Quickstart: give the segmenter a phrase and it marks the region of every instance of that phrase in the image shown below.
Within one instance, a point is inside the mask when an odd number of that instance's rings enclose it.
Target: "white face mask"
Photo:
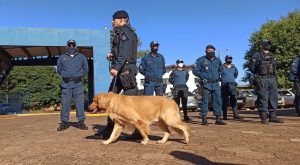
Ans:
[[[184,64],[183,63],[179,63],[178,66],[178,67],[183,68]]]

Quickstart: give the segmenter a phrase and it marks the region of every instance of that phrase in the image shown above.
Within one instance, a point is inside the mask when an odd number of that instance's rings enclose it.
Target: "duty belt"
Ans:
[[[237,83],[235,82],[222,82],[221,85],[224,86],[237,85]]]
[[[220,79],[199,79],[199,83],[215,83],[220,81]]]
[[[145,82],[158,82],[162,83],[163,81],[163,79],[161,78],[145,77]]]
[[[63,81],[67,83],[72,81],[73,82],[77,83],[82,81],[82,77],[66,77],[68,78],[64,77],[63,76]]]

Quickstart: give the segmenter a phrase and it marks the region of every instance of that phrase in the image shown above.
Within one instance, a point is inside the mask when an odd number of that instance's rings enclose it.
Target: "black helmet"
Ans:
[[[227,59],[232,59],[232,56],[230,55],[226,55],[225,57],[225,61]]]
[[[176,60],[176,64],[180,63],[184,63],[185,62],[181,59],[177,59],[179,60]]]
[[[266,50],[270,50],[270,48],[271,42],[269,40],[265,39],[261,40],[260,43],[261,48],[262,48]]]
[[[77,46],[77,45],[75,40],[71,39],[67,41],[67,47],[71,47],[72,44],[74,48],[75,47]]]
[[[159,43],[157,41],[153,41],[150,43],[150,47],[152,47],[156,45],[157,46],[159,46]]]
[[[215,47],[212,45],[207,45],[206,48],[206,50],[210,48],[215,50]]]

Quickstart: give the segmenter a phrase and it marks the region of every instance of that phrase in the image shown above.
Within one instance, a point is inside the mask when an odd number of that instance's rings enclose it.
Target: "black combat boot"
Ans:
[[[187,109],[183,109],[184,116],[184,120],[185,122],[189,122],[190,120],[190,119],[187,114]]]
[[[233,113],[233,119],[236,120],[242,119],[243,118],[239,116],[238,112],[239,111],[235,108],[232,109]]]
[[[215,117],[217,118],[216,119],[215,124],[218,125],[227,125],[227,123],[221,120],[221,116],[219,115]]]
[[[268,117],[267,112],[260,112],[261,122],[263,124],[268,124]]]
[[[202,121],[201,125],[203,125],[208,126],[209,124],[207,120],[206,115],[202,115]]]
[[[189,117],[188,116],[184,116],[184,121],[187,122],[191,121]]]
[[[94,134],[94,136],[95,136],[104,140],[110,139],[109,138],[113,130],[114,126],[114,122],[108,117],[107,122],[107,124],[104,130],[101,131]]]
[[[84,122],[83,120],[81,121],[79,121],[78,124],[78,128],[84,130],[88,130],[88,128]]]
[[[269,112],[269,122],[278,123],[283,123],[283,121],[282,120],[277,118],[276,111],[271,111],[273,112]]]
[[[57,131],[62,131],[68,129],[70,125],[68,124],[70,123],[66,122],[62,121],[57,129]]]

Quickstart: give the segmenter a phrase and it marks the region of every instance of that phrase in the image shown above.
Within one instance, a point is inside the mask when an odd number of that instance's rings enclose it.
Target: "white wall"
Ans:
[[[189,72],[189,80],[187,81],[187,85],[189,89],[190,92],[193,92],[197,87],[195,81],[195,79],[196,75],[195,77],[190,69]],[[144,81],[142,80],[144,80],[144,76],[142,74],[138,73],[136,77],[137,81],[137,85],[139,90],[140,90],[144,89],[143,85]],[[163,79],[169,79],[169,76],[172,70],[167,70],[167,72],[163,75]],[[167,93],[171,92],[170,88],[171,88],[174,86],[168,82],[166,92]],[[167,80],[163,80],[165,81]]]

